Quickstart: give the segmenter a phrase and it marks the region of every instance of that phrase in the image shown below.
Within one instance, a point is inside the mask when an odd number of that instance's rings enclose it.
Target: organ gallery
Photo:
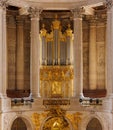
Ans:
[[[56,0],[50,0],[46,1],[42,0],[1,0],[0,3],[0,130],[113,130],[113,116],[112,112],[113,108],[112,104],[113,94],[113,68],[113,53],[112,37],[113,29],[112,25],[113,16],[112,18],[113,10],[113,0],[69,0],[71,1],[63,0],[58,1]]]

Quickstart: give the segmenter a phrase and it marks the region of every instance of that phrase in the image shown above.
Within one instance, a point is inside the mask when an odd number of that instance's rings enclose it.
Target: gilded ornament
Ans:
[[[46,38],[47,42],[53,42],[53,33],[52,31],[49,35],[48,32]]]
[[[53,29],[59,29],[60,27],[60,22],[57,18],[57,15],[55,15],[55,19],[52,23],[53,25]]]
[[[32,118],[32,120],[35,126],[35,130],[39,130],[40,126],[40,122],[39,119],[40,115],[37,113],[33,113]]]
[[[44,66],[40,68],[40,80],[47,81],[64,81],[62,80],[66,81],[73,80],[74,72],[73,67],[71,66],[61,66],[63,67],[59,66]]]
[[[42,29],[40,31],[40,35],[43,37],[45,37],[47,32],[46,28],[45,30],[45,26],[46,25],[42,24]]]
[[[82,117],[82,113],[78,112],[77,112],[73,114],[66,114],[66,116],[71,122],[72,123],[75,130],[78,130],[78,127],[80,123],[82,120],[81,115]]]
[[[70,27],[70,24],[68,24],[68,29],[66,31],[66,36],[71,37],[72,37],[72,31]]]
[[[44,130],[69,130],[69,124],[65,118],[65,111],[57,107],[58,108],[54,108],[50,109],[49,114],[48,112],[48,117],[51,117],[49,118],[48,118],[44,124],[43,129]]]

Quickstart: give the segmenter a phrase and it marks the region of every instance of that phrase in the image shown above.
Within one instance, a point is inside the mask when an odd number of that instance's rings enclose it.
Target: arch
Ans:
[[[100,122],[97,118],[92,118],[89,122],[86,128],[86,130],[102,130],[102,126]]]
[[[21,115],[17,115],[19,116],[15,116],[12,120],[8,128],[8,130],[11,130],[12,126],[16,119],[18,119],[18,118],[22,120],[26,126],[27,128],[27,130],[34,130],[35,129],[34,126],[29,118],[29,117]]]
[[[61,118],[59,117],[54,117],[50,116],[46,118],[41,125],[41,126],[40,130],[43,130],[43,128],[47,121],[50,120],[54,118]],[[69,118],[68,120],[65,116],[64,119],[69,125],[69,129],[65,129],[68,130],[73,130],[73,128],[71,122],[69,120]]]
[[[95,113],[96,114],[92,114],[90,113],[89,115],[85,116],[84,117],[82,122],[81,123],[80,130],[86,130],[88,124],[92,119],[96,118],[100,123],[102,127],[102,130],[109,130],[109,126],[108,128],[109,124],[108,120],[105,119],[103,115],[98,115]]]
[[[19,117],[15,119],[11,127],[11,130],[16,130],[14,129],[18,130],[22,130],[20,129],[25,130],[27,130],[27,127],[25,123],[22,118]]]

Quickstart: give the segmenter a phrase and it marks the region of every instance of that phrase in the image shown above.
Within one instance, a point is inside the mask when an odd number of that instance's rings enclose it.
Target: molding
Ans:
[[[81,7],[91,5],[98,4],[102,5],[105,0],[69,0],[71,1],[65,0],[66,1],[62,0],[58,1],[59,0],[53,0],[55,1],[51,0],[47,0],[49,1],[42,0],[41,2],[38,0],[39,1],[35,0],[20,0],[22,1],[18,0],[8,0],[8,3],[13,6],[24,7],[30,7],[41,8],[45,10],[49,10],[47,9],[52,10],[69,10],[73,9],[77,7]]]

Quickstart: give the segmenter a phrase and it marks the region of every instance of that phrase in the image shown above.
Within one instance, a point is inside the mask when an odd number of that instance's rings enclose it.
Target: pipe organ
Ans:
[[[41,63],[40,72],[40,92],[42,97],[63,97],[65,98],[74,96],[73,95],[73,64],[72,66],[73,60],[73,50],[72,52],[73,44],[73,35],[72,30],[70,24],[67,25],[67,28],[63,34],[62,29],[62,28],[61,24],[56,15],[55,19],[53,22],[52,20],[51,31],[49,34],[47,31],[44,24],[42,24],[42,27],[40,31],[41,47],[41,55],[40,59]]]

